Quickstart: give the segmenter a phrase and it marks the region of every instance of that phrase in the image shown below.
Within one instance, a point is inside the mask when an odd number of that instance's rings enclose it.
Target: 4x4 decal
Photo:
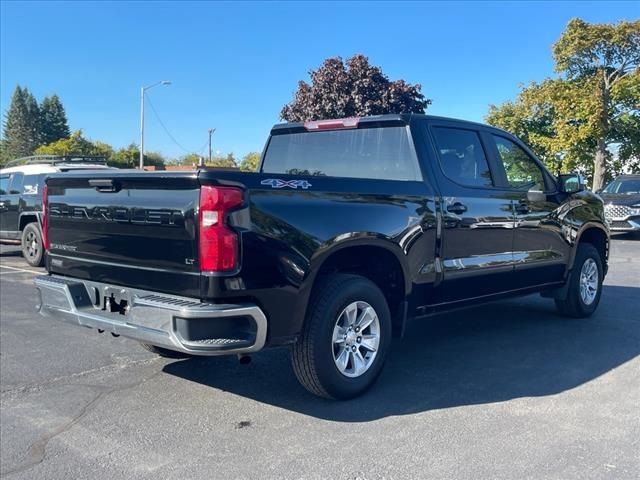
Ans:
[[[299,188],[306,189],[312,186],[311,183],[306,180],[293,180],[271,179],[266,179],[261,181],[261,185],[269,185],[273,188],[283,188],[287,187],[295,189]]]

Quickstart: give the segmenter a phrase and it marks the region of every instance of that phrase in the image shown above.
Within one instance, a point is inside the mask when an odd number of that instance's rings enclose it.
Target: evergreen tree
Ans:
[[[40,144],[45,145],[55,142],[61,139],[69,138],[70,132],[65,111],[63,106],[58,96],[54,94],[50,97],[45,97],[40,106]]]
[[[5,146],[5,155],[9,158],[14,158],[31,155],[37,144],[38,119],[37,110],[38,110],[37,103],[33,97],[26,88],[24,89],[18,85],[13,94],[10,106],[5,114],[3,135]]]
[[[39,104],[35,98],[27,88],[24,89],[27,111],[27,116],[28,120],[27,123],[29,131],[29,138],[30,150],[29,154],[30,156],[33,152],[41,143],[40,139],[41,135],[41,117]]]
[[[4,168],[7,163],[13,159],[10,155],[8,151],[7,143],[4,138],[0,141],[0,168]]]

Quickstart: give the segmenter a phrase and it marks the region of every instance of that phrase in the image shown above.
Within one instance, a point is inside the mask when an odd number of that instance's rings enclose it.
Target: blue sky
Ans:
[[[364,53],[391,78],[422,84],[425,95],[434,101],[427,113],[481,121],[489,105],[514,98],[520,84],[553,75],[551,47],[571,18],[580,17],[591,22],[613,22],[640,17],[639,2],[422,2],[341,2],[225,3],[203,2],[2,2],[0,14],[0,106],[5,112],[16,84],[28,87],[38,98],[57,92],[64,103],[72,130],[82,128],[87,137],[120,146],[139,141],[139,87],[164,79],[172,80],[172,86],[155,88],[148,93],[162,121],[184,150],[206,152],[207,128],[216,128],[213,149],[240,155],[262,148],[271,126],[279,121],[280,108],[291,99],[298,81],[328,57]],[[170,139],[148,107],[145,146],[174,158],[187,153]]]

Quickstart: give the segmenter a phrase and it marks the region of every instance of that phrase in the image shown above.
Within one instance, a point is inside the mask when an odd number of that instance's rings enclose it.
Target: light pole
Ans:
[[[144,167],[144,112],[145,104],[144,99],[145,91],[159,85],[170,85],[172,81],[163,80],[149,86],[141,87],[141,110],[140,133],[140,146],[139,167],[142,171]]]
[[[210,128],[208,131],[209,136],[208,137],[208,161],[210,165],[212,158],[211,140],[212,136],[212,135],[215,131],[215,128],[213,129]]]

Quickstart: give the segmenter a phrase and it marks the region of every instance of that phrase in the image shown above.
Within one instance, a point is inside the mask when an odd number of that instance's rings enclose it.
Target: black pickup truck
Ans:
[[[609,237],[601,199],[585,189],[578,174],[553,177],[521,141],[504,131],[481,124],[414,114],[284,124],[273,127],[257,173],[202,170],[178,173],[114,172],[52,176],[46,182],[44,225],[47,275],[36,278],[41,313],[76,324],[133,338],[161,356],[247,354],[269,347],[289,345],[296,377],[311,393],[330,398],[348,398],[362,393],[381,372],[393,335],[402,335],[406,322],[438,312],[509,296],[539,292],[555,301],[561,313],[574,317],[587,317],[598,307],[608,259]]]

